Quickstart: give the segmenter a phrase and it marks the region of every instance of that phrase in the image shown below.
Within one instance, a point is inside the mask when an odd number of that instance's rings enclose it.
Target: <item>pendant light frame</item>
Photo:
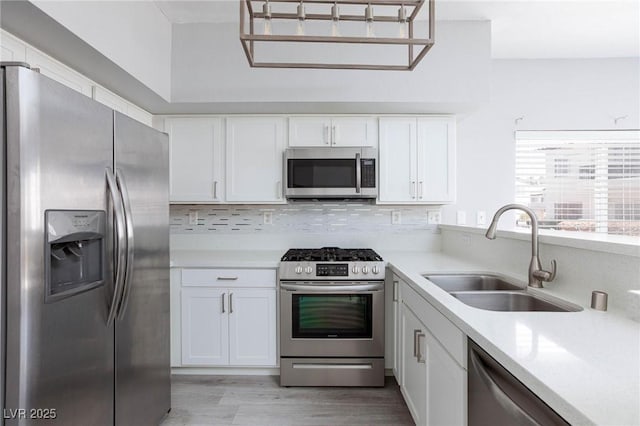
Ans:
[[[326,21],[328,30],[335,19],[331,12],[331,7],[345,5],[349,7],[361,5],[364,11],[367,7],[374,7],[373,22],[394,23],[400,22],[397,15],[375,15],[376,6],[395,7],[396,13],[400,7],[407,8],[407,37],[328,36],[305,35],[260,34],[255,32],[256,22],[264,20],[263,5],[266,0],[240,0],[240,40],[250,66],[258,68],[304,68],[327,69],[384,70],[413,70],[435,43],[435,0],[269,0],[270,5],[281,3],[296,4],[303,7],[309,4],[326,5],[327,13],[306,13],[305,20]],[[383,45],[401,47],[406,45],[407,51],[406,62],[394,64],[356,63],[343,63],[319,62],[315,63],[301,62],[281,62],[257,61],[255,53],[262,41],[275,44],[298,43],[350,44],[361,45]],[[428,6],[428,38],[414,38],[414,21],[421,9]],[[286,20],[297,21],[299,17],[295,10],[290,13],[271,12],[271,20]],[[366,17],[364,12],[362,15],[339,15],[339,22],[354,21],[366,22]],[[417,53],[415,47],[421,48]]]

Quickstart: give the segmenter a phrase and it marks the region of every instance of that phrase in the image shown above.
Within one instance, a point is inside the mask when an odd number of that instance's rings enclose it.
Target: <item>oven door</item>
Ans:
[[[280,295],[281,357],[377,357],[384,356],[384,284],[380,282],[367,282],[361,281],[345,283],[341,282],[304,283],[281,282],[280,287]]]

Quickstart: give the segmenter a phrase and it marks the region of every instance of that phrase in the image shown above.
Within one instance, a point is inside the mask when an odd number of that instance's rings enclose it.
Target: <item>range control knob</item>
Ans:
[[[354,274],[358,274],[359,272],[359,267],[356,265],[354,265],[352,269],[352,271]]]
[[[300,274],[304,271],[303,270],[302,266],[296,266],[295,269],[294,268],[296,274]]]
[[[304,270],[307,274],[311,274],[313,270],[314,269],[310,266],[306,266]]]
[[[369,270],[368,266],[363,266],[362,269],[362,273],[364,274],[368,274]]]
[[[377,275],[378,274],[380,273],[380,270],[378,266],[373,266],[372,269],[372,273]]]

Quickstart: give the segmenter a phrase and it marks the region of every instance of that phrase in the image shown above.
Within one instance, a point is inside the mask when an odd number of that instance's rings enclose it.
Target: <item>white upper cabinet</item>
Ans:
[[[0,61],[5,62],[26,62],[26,48],[25,44],[20,41],[7,33],[3,31],[0,31]]]
[[[417,124],[418,194],[418,200],[433,203],[451,203],[455,201],[455,176],[456,170],[455,163],[455,120],[451,118],[419,118]]]
[[[92,86],[92,93],[93,99],[105,105],[114,110],[126,115],[128,111],[128,103],[123,99],[109,91],[99,86]]]
[[[417,162],[415,157],[417,140],[416,135],[417,122],[415,118],[380,118],[379,168],[379,202],[415,202],[417,186]]]
[[[380,138],[379,156],[380,160],[379,181],[379,203],[424,204],[444,204],[454,202],[455,198],[455,119],[451,117],[429,117],[411,118],[380,118]]]
[[[170,138],[170,202],[218,202],[224,200],[224,163],[222,129],[222,120],[217,118],[173,118],[165,120],[165,128]]]
[[[109,107],[110,108],[128,116],[146,125],[151,126],[152,124],[152,115],[140,108],[130,103],[124,99],[108,90],[100,86],[94,85],[92,88],[93,99]]]
[[[77,73],[64,65],[34,49],[26,47],[26,61],[31,67],[40,69],[40,73],[48,77],[89,97],[92,97],[92,82],[82,75]]]
[[[376,117],[335,117],[295,116],[289,118],[289,147],[312,147],[333,146],[356,147],[376,147],[378,139]]]
[[[284,117],[237,117],[227,118],[226,129],[226,200],[230,202],[275,203],[284,203],[283,188],[283,156],[285,145],[285,121]]]

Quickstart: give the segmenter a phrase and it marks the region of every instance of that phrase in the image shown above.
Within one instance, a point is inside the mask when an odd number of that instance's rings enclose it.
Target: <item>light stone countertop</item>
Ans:
[[[421,274],[439,272],[502,272],[488,270],[481,265],[469,263],[457,258],[435,253],[395,252],[381,253],[390,268],[458,327],[476,342],[571,424],[626,425],[640,425],[640,324],[611,312],[595,311],[582,304],[583,312],[494,312],[471,307],[454,298],[424,278]],[[552,282],[543,293],[553,296]],[[515,278],[521,281],[527,280],[525,275]],[[578,301],[566,300],[579,305]]]
[[[231,250],[227,251],[219,250],[171,250],[170,255],[170,267],[175,268],[260,268],[274,269],[279,267],[280,259],[287,250]]]
[[[439,272],[486,272],[503,273],[458,258],[431,252],[405,252],[377,250],[385,260],[390,268],[450,320],[570,423],[575,425],[590,424],[623,426],[628,425],[640,425],[640,324],[610,311],[602,312],[592,310],[581,301],[565,300],[583,307],[582,312],[496,312],[478,309],[464,304],[424,278],[421,274]],[[284,250],[209,251],[203,250],[171,250],[171,267],[230,268],[277,268]],[[540,292],[554,296],[553,282]],[[521,281],[526,281],[526,269],[521,276],[506,275]]]

